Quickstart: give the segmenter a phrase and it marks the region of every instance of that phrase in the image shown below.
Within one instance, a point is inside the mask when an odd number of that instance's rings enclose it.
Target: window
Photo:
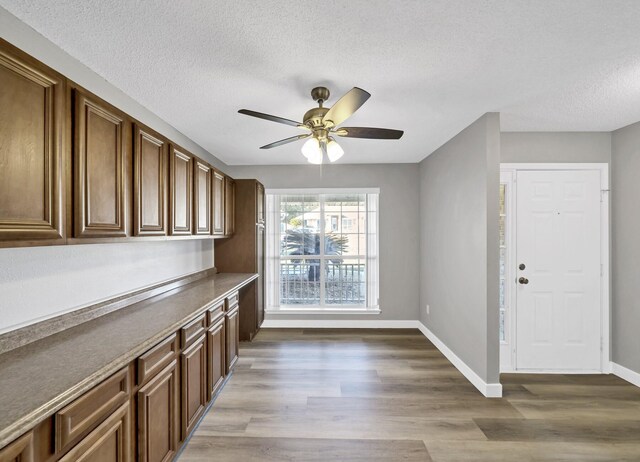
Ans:
[[[267,309],[271,311],[302,311],[325,310],[348,311],[378,310],[378,243],[377,239],[378,219],[377,215],[378,201],[378,190],[325,190],[266,190],[267,214],[267,272]]]

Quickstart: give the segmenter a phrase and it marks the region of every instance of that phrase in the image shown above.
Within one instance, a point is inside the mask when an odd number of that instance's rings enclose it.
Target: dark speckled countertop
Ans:
[[[209,305],[255,279],[258,275],[247,273],[222,273],[210,276],[79,325],[0,355],[0,449],[57,411],[130,362],[171,333],[206,310]]]

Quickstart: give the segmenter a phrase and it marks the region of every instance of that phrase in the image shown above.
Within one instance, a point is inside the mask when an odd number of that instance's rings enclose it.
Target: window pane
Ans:
[[[320,259],[281,259],[280,264],[280,300],[282,305],[320,305]]]
[[[266,252],[275,257],[271,274],[279,272],[279,279],[273,286],[274,306],[367,306],[367,246],[378,242],[368,237],[367,228],[369,220],[375,224],[377,217],[375,208],[367,211],[368,195],[355,193],[339,194],[302,194],[280,194],[266,203],[275,205],[276,230]],[[369,258],[376,258],[377,252],[375,248]],[[377,306],[377,294],[371,297]],[[377,267],[377,262],[373,260],[372,268]],[[374,234],[378,230],[371,228]]]
[[[325,279],[325,291],[326,289],[325,302],[328,305],[364,305],[366,298],[366,274],[364,260],[354,259],[333,259],[327,261]]]

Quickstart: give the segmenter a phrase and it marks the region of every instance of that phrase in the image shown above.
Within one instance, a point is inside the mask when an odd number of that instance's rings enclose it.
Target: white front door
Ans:
[[[516,366],[517,370],[574,371],[601,371],[601,297],[600,274],[601,269],[600,184],[600,172],[588,170],[560,171],[517,171],[516,226],[516,253],[517,267],[511,273],[517,280],[516,300],[517,304],[516,325],[517,331]]]

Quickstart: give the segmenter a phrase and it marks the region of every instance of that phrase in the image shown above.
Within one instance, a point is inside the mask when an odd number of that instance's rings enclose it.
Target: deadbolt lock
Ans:
[[[522,263],[519,265],[519,269],[521,270],[524,270],[526,267],[524,263]]]

